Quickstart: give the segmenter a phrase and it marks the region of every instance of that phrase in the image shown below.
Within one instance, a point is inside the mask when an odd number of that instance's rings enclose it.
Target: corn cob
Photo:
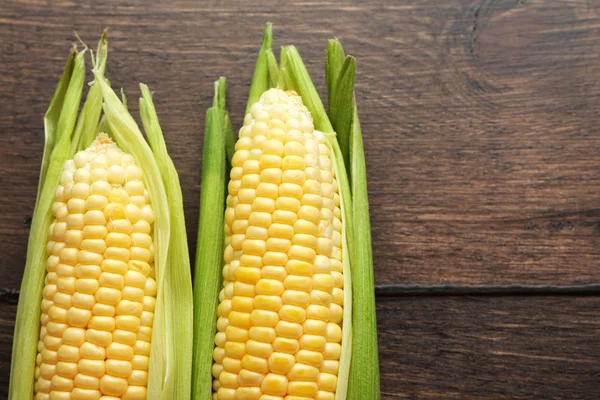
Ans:
[[[168,399],[189,397],[189,378],[191,358],[179,346],[191,345],[191,289],[185,229],[171,221],[182,220],[181,196],[176,172],[171,168],[149,92],[143,85],[142,117],[150,142],[149,146],[126,109],[109,86],[103,75],[107,52],[106,33],[101,40],[94,64],[95,79],[79,118],[77,111],[84,79],[83,53],[78,53],[68,64],[47,114],[46,125],[47,137],[38,195],[33,221],[15,331],[11,377],[10,398],[61,399]],[[176,340],[173,336],[175,323],[187,333]],[[36,334],[38,338],[37,355],[30,350]],[[112,138],[105,133],[96,134],[100,128],[109,130]],[[176,291],[180,296],[165,297]],[[180,308],[174,317],[173,307]]]
[[[251,88],[246,117],[233,151],[223,151],[204,160],[203,167],[215,174],[225,164],[214,159],[232,153],[224,223],[224,256],[198,263],[196,269],[210,279],[210,288],[221,287],[218,307],[210,297],[212,293],[195,293],[196,304],[210,304],[217,316],[212,369],[213,384],[211,391],[206,363],[210,348],[196,340],[194,398],[233,399],[289,400],[300,399],[367,399],[379,397],[377,368],[376,338],[373,325],[357,331],[362,339],[370,339],[368,361],[362,363],[357,355],[358,366],[366,369],[367,377],[376,381],[347,395],[353,350],[353,304],[358,300],[370,305],[373,299],[372,280],[356,299],[352,293],[351,268],[372,269],[364,248],[371,243],[358,242],[363,250],[352,250],[354,235],[352,189],[367,190],[349,182],[343,153],[335,137],[331,123],[298,54],[292,46],[282,48],[281,65],[277,65],[271,50],[271,25],[267,24]],[[342,82],[351,76],[352,86],[340,96],[342,109],[347,109],[348,92],[351,100],[349,107],[353,112],[353,73],[342,72],[332,65],[331,69]],[[206,133],[227,147],[226,130],[218,127]],[[203,226],[202,219],[198,237],[213,235],[214,226]],[[211,276],[209,271],[222,271],[222,278]],[[205,336],[215,328],[209,327],[197,333]],[[213,189],[218,192],[225,186],[220,180]],[[217,206],[203,212],[220,213]],[[350,254],[362,257],[356,262],[350,260]],[[335,121],[340,121],[345,112],[339,112]],[[355,126],[352,113],[348,125]],[[368,218],[368,208],[361,211]],[[361,379],[356,369],[356,379]]]

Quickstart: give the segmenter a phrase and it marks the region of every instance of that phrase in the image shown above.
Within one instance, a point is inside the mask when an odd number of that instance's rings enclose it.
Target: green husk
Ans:
[[[151,148],[158,166],[166,192],[169,210],[171,231],[165,276],[165,298],[169,299],[170,305],[166,310],[165,319],[180,332],[186,333],[177,335],[177,339],[173,341],[174,351],[169,363],[176,366],[174,398],[189,398],[191,390],[192,353],[188,350],[192,348],[193,316],[191,273],[181,187],[178,175],[173,162],[168,153],[162,131],[152,99],[152,95],[146,85],[140,84],[142,95],[139,102],[141,119]]]
[[[327,71],[326,75],[331,119],[340,140],[344,145],[340,144],[349,173],[352,196],[352,215],[354,231],[353,237],[354,241],[350,251],[352,258],[353,324],[353,352],[350,368],[350,374],[348,390],[348,399],[376,399],[380,398],[376,321],[373,268],[365,158],[361,131],[353,88],[356,64],[353,57],[345,57],[341,43],[337,40],[330,40],[326,59]]]
[[[51,209],[63,164],[73,156],[70,152],[71,140],[81,97],[85,74],[84,51],[78,53],[73,49],[44,119],[46,139],[40,177],[39,189],[30,232],[26,262],[20,293],[15,326],[9,390],[9,399],[14,400],[31,398],[33,392],[35,363],[39,335],[42,294],[46,272],[46,247],[49,227],[53,219]]]
[[[96,137],[96,128],[102,112],[102,94],[98,83],[93,82],[90,87],[88,94],[81,113],[80,113],[71,145],[70,152],[74,154],[76,151],[83,150],[89,147]],[[105,70],[106,66],[108,45],[107,40],[107,31],[105,30],[99,41],[95,58],[91,52],[94,64],[94,68],[99,69],[103,74]]]
[[[168,260],[171,240],[171,221],[168,197],[156,159],[135,121],[126,109],[119,98],[99,71],[94,71],[101,88],[104,101],[103,108],[114,138],[121,149],[132,155],[144,172],[144,181],[151,198],[155,215],[154,228],[154,260],[158,290],[153,325],[148,383],[148,398],[165,400],[179,398],[180,393],[185,393],[186,388],[182,388],[182,382],[189,378],[183,376],[188,370],[180,367],[171,361],[179,359],[180,355],[176,354],[178,348],[175,342],[180,340],[179,328],[170,320],[178,311],[169,297],[177,287],[168,287],[175,284],[170,278],[171,274],[167,270],[170,264]]]
[[[279,73],[276,60],[272,50],[272,24],[268,22],[265,26],[261,48],[258,55],[249,95],[246,110],[246,115],[250,110],[251,105],[258,101],[261,95],[270,88],[275,86],[278,80],[278,75]]]
[[[226,80],[222,76],[215,84],[215,95],[212,107],[208,109],[206,116],[202,170],[200,213],[194,280],[194,330],[192,399],[212,400],[212,355],[214,347],[214,337],[216,330],[216,314],[219,301],[218,295],[222,284],[223,250],[224,242],[224,210],[225,204],[227,159],[230,160],[229,153],[234,154],[230,147],[235,140],[226,110],[225,96]]]

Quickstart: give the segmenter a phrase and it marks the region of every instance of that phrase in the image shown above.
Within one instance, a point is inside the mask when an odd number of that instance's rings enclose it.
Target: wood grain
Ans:
[[[286,3],[263,1],[259,3],[171,1],[164,3],[57,0],[2,2],[0,16],[0,105],[0,183],[4,194],[0,200],[0,237],[3,253],[0,281],[6,287],[18,287],[26,248],[27,222],[32,210],[42,146],[42,116],[53,91],[75,30],[92,45],[104,26],[110,26],[110,53],[107,73],[115,87],[123,86],[133,101],[138,93],[137,81],[143,81],[156,91],[156,102],[171,153],[181,176],[190,243],[196,235],[204,111],[211,101],[213,80],[223,74],[229,78],[229,102],[235,125],[239,127],[264,21],[274,22],[275,46],[296,43],[323,93],[323,52],[327,39],[337,35],[358,61],[357,95],[363,121],[368,168],[377,283],[588,283],[600,280],[596,261],[600,255],[600,146],[597,79],[600,74],[600,2],[424,0],[358,3],[316,2]]]
[[[472,400],[495,399],[592,400],[598,398],[600,369],[600,299],[593,297],[438,297],[434,298],[408,297],[399,299],[385,299],[378,302],[378,322],[380,350],[380,368],[382,375],[381,393],[383,399],[461,399]]]
[[[408,298],[380,300],[377,307],[380,351],[381,389],[382,399],[473,400],[496,399],[595,400],[600,389],[600,320],[599,316],[600,298],[544,297],[493,297],[479,298],[457,297],[406,297]],[[0,398],[6,397],[10,362],[10,351],[12,325],[16,311],[16,305],[1,304],[0,309],[0,380]]]

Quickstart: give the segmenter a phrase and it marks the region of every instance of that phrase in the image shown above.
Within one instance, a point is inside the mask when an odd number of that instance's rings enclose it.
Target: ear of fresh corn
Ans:
[[[372,268],[362,141],[353,96],[353,84],[356,65],[353,58],[345,58],[342,50],[328,53],[327,71],[331,110],[328,116],[296,49],[292,45],[282,48],[279,67],[275,62],[271,47],[271,25],[267,24],[250,91],[246,116],[232,161],[225,216],[225,255],[222,260],[216,257],[204,267],[213,271],[222,267],[223,282],[217,314],[213,374],[213,399],[373,399],[379,398],[377,347],[374,321]],[[209,399],[210,391],[206,381],[207,351],[204,347],[202,361],[204,374],[195,377],[204,388],[194,398]],[[198,294],[207,287],[196,281],[196,295],[212,298],[210,310],[214,310],[215,285],[219,280],[213,277],[209,293]],[[198,235],[215,237],[214,228],[201,227]],[[215,331],[214,325],[209,325],[201,338]],[[220,206],[215,206],[202,212],[218,212]],[[224,170],[218,165],[213,165],[214,173]],[[371,315],[357,316],[356,312],[367,312]],[[332,276],[334,285],[324,284]],[[362,340],[370,342],[359,346],[353,347]],[[214,186],[215,191],[221,192],[222,186]],[[367,321],[364,327],[353,326]],[[352,172],[350,181],[346,171]]]
[[[102,76],[106,61],[106,35],[102,36],[94,63],[96,77],[78,119],[77,116],[85,74],[83,53],[72,53],[45,118],[46,136],[45,154],[40,175],[40,189],[34,213],[16,324],[11,373],[10,399],[65,399],[162,399],[185,398],[189,396],[191,361],[189,350],[191,342],[191,286],[180,189],[176,173],[167,153],[149,92],[143,87],[142,117],[152,144],[152,151],[134,121]],[[105,133],[95,134],[104,126],[108,127],[117,145]],[[103,108],[106,114],[98,125]]]

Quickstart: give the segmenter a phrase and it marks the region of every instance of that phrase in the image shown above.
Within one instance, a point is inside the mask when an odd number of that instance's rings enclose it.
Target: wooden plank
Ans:
[[[560,400],[595,399],[600,388],[600,314],[600,298],[578,297],[408,297],[395,299],[379,299],[377,309],[379,336],[382,399],[478,399],[529,399]],[[0,399],[7,395],[13,324],[17,306],[1,303],[0,308]]]
[[[327,38],[337,36],[358,60],[357,93],[365,137],[368,168],[377,283],[584,283],[600,281],[600,269],[595,266],[600,253],[600,152],[599,115],[600,86],[595,83],[600,72],[600,2],[429,0],[376,1],[363,3],[326,1],[290,3],[263,1],[258,3],[169,1],[149,3],[137,0],[127,2],[54,0],[50,3],[30,0],[0,4],[0,160],[0,185],[5,189],[0,199],[1,286],[18,288],[26,251],[27,219],[31,216],[42,149],[42,117],[62,68],[75,29],[92,45],[105,25],[111,27],[108,75],[115,87],[123,86],[136,110],[137,81],[143,81],[156,91],[155,99],[171,154],[181,175],[190,243],[195,241],[198,209],[203,113],[212,100],[212,83],[220,74],[229,77],[229,100],[235,126],[239,127],[264,21],[274,21],[275,46],[296,43],[323,93],[323,52]]]
[[[380,352],[381,387],[382,399],[478,399],[533,399],[555,400],[596,399],[600,386],[600,298],[591,297],[408,297],[393,299],[379,299],[377,310]]]

